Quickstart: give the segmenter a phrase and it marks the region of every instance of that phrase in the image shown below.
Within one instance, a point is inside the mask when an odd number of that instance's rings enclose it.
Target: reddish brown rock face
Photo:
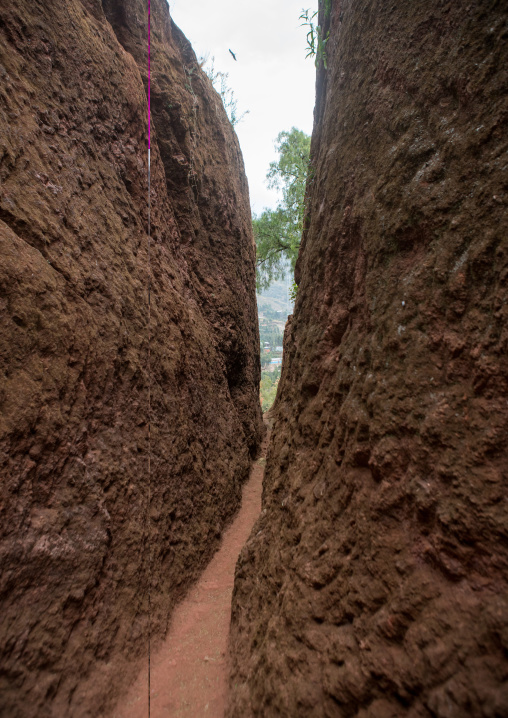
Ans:
[[[254,255],[247,187],[238,142],[220,102],[183,35],[171,22],[164,0],[152,0],[152,239],[149,264],[147,248],[146,6],[134,0],[101,4],[95,0],[35,3],[23,0],[5,4],[0,12],[0,464],[1,468],[0,713],[7,716],[104,715],[130,675],[124,663],[146,650],[148,586],[151,582],[153,636],[164,633],[172,607],[214,551],[223,528],[238,506],[241,486],[262,433],[258,396],[259,366],[254,280]],[[148,278],[151,271],[150,359],[151,409],[151,531],[147,527],[148,465]],[[152,557],[151,579],[148,573],[149,549]]]
[[[506,216],[507,6],[494,2],[377,2],[334,0],[330,18],[320,18],[331,34],[326,47],[328,70],[318,72],[316,120],[312,145],[313,175],[309,187],[309,219],[297,268],[298,294],[294,316],[286,334],[284,365],[266,471],[262,515],[238,563],[233,604],[231,701],[228,716],[359,716],[363,718],[508,716],[508,644],[507,395],[508,250]]]

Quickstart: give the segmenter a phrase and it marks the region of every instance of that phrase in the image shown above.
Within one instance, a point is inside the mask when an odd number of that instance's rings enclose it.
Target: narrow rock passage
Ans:
[[[268,436],[262,444],[261,457],[253,465],[249,479],[243,490],[241,508],[233,522],[224,534],[221,546],[194,587],[174,612],[168,634],[162,645],[152,657],[151,684],[151,718],[202,718],[223,718],[225,705],[227,670],[227,645],[229,632],[231,599],[236,561],[260,512],[263,475]],[[113,714],[114,718],[144,718],[148,715],[147,700],[147,672],[145,667]]]

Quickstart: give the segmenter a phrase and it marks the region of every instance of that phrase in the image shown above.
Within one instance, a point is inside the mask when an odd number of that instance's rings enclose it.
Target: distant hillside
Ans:
[[[267,305],[275,311],[281,311],[285,313],[284,319],[293,312],[294,303],[289,297],[289,288],[292,282],[292,277],[288,275],[284,280],[279,281],[272,283],[268,289],[256,295],[258,308],[260,311],[263,305]]]

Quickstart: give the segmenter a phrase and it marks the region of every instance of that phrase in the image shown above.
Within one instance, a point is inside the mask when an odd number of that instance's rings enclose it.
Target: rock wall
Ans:
[[[130,675],[129,661],[147,651],[147,586],[151,585],[153,639],[165,631],[171,609],[213,553],[224,526],[238,507],[241,487],[263,432],[258,397],[259,369],[254,260],[248,193],[238,142],[215,91],[200,68],[186,39],[171,21],[165,0],[152,0],[152,241],[148,258],[147,193],[146,4],[135,0],[68,0],[39,3],[21,0],[4,3],[0,11],[0,499],[0,714],[8,716],[105,716]],[[151,393],[151,478],[148,472],[148,386]],[[148,280],[151,276],[151,316],[148,322]],[[148,485],[151,491],[150,533],[148,527]]]
[[[362,718],[508,716],[508,519],[507,514],[508,268],[506,156],[508,15],[506,3],[487,0],[459,3],[436,0],[421,3],[375,0],[333,0],[329,17],[320,9],[321,24],[330,34],[326,47],[328,69],[319,69],[307,221],[296,273],[299,289],[294,315],[286,331],[284,362],[266,468],[262,514],[238,562],[233,601],[231,698],[227,716],[358,716]]]

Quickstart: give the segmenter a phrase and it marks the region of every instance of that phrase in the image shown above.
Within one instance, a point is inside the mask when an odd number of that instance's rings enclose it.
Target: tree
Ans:
[[[285,276],[288,264],[294,269],[300,244],[303,225],[305,188],[309,164],[310,148],[310,137],[293,126],[290,132],[284,131],[277,136],[275,147],[279,155],[278,161],[272,162],[266,176],[269,187],[281,190],[282,198],[275,210],[266,209],[258,216],[254,216],[253,226],[257,250],[257,285],[259,290],[267,288],[274,280],[281,279]]]

